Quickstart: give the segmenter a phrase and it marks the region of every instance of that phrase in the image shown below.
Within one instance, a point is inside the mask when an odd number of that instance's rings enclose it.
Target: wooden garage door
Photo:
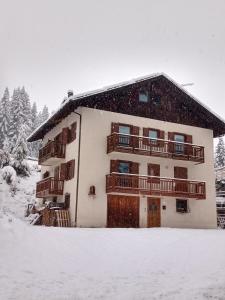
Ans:
[[[116,227],[123,228],[132,227],[136,228],[139,227],[139,197],[128,196],[114,195],[108,195],[107,217],[107,226],[110,227]]]

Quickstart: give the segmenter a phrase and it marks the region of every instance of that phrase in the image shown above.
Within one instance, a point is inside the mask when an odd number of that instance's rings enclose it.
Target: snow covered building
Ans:
[[[36,197],[59,202],[65,202],[70,211],[73,226],[88,227],[158,227],[215,228],[217,223],[216,216],[216,203],[214,163],[213,154],[213,138],[225,134],[225,122],[217,116],[165,74],[155,74],[124,83],[79,95],[69,92],[68,97],[57,111],[28,138],[30,142],[43,139],[43,147],[39,153],[39,162],[42,166],[42,180],[37,183]]]

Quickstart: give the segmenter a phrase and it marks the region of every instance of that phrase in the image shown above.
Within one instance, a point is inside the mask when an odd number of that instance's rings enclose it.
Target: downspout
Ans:
[[[80,163],[80,157],[81,141],[81,131],[82,115],[80,113],[74,112],[73,113],[79,116],[79,137],[78,150],[78,154],[77,171],[77,182],[76,193],[76,197],[75,214],[75,228],[77,225],[77,218],[78,204],[78,200],[79,184],[79,179]]]

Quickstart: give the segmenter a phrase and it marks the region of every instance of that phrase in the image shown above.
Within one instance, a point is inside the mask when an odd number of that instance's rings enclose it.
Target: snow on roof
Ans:
[[[112,90],[116,89],[147,80],[162,76],[164,77],[172,83],[179,89],[183,91],[186,95],[190,97],[200,105],[206,109],[209,113],[213,115],[225,124],[225,120],[218,115],[214,112],[206,105],[203,103],[189,92],[180,84],[176,82],[166,74],[162,72],[160,73],[154,73],[150,75],[143,76],[132,79],[131,80],[122,82],[108,86],[106,86],[102,88],[81,93],[69,97],[65,97],[59,108],[55,111],[53,115],[52,115],[37,128],[27,139],[28,140],[34,135],[46,124],[47,124],[50,119],[65,106],[68,102],[73,101],[74,101],[87,97],[103,93]]]

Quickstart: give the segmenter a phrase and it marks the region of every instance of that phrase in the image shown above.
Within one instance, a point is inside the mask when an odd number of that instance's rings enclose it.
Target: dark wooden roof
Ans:
[[[225,134],[225,124],[223,120],[177,84],[165,74],[154,75],[138,79],[112,86],[99,90],[70,97],[61,107],[57,112],[53,115],[33,133],[28,139],[29,143],[43,138],[45,134],[51,130],[55,126],[64,118],[79,107],[86,107],[132,115],[153,119],[205,128],[212,129],[215,137],[221,136]],[[148,103],[139,103],[138,96],[140,90],[148,91],[150,99]]]

